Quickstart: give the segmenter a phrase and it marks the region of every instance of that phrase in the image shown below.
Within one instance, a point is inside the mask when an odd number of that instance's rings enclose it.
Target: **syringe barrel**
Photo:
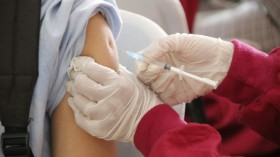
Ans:
[[[183,71],[180,69],[173,67],[172,68],[171,66],[170,71],[172,71],[180,75],[182,75],[193,79],[204,83],[210,85],[215,89],[216,89],[218,85],[218,81],[214,81],[207,78],[203,78],[192,74],[190,73],[186,73],[188,72]]]

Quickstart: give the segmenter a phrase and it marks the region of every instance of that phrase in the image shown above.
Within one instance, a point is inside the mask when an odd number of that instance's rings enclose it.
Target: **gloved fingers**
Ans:
[[[73,97],[69,97],[68,100],[68,105],[70,106],[74,113],[74,115],[77,115],[78,114],[83,116],[86,117],[76,106],[74,102],[74,98]]]
[[[220,52],[220,49],[224,43],[228,43],[230,42],[225,42],[219,38],[215,38],[202,35],[186,34],[181,34],[178,39],[178,43],[181,43],[177,54],[179,58],[183,61],[187,63],[193,63],[197,62],[198,64],[204,61],[212,61],[208,58],[210,58],[214,59]]]
[[[69,99],[69,104],[72,109],[73,109],[75,117],[76,123],[83,129],[93,136],[95,136],[102,139],[111,140],[127,141],[131,141],[132,136],[134,128],[134,123],[129,120],[129,122],[123,122],[122,119],[124,118],[128,118],[125,113],[118,111],[118,113],[122,113],[124,114],[123,118],[118,119],[121,114],[118,115],[113,112],[109,112],[105,109],[101,117],[98,115],[100,111],[101,110],[96,110],[97,115],[92,113],[92,111],[90,116],[86,115],[78,110],[74,104],[73,100]],[[131,131],[127,131],[127,129],[129,130]],[[111,105],[106,105],[109,106]]]
[[[100,84],[89,78],[85,75],[78,75],[74,81],[74,83],[75,91],[85,96],[91,100],[93,101],[97,101],[97,102],[109,96],[114,91],[116,83],[109,85],[104,85]]]
[[[83,95],[89,99],[90,101],[94,101],[97,102],[109,96],[113,91],[111,86],[104,86],[100,85],[89,79],[84,75],[73,81],[68,81],[66,84],[66,90],[74,97],[81,94],[82,95]]]
[[[178,102],[178,104],[183,103],[190,103],[193,99],[197,97],[197,96],[192,90],[190,87],[191,86],[187,83],[185,84],[181,84],[182,88],[179,90],[178,91],[176,95],[176,98]]]
[[[184,82],[180,80],[172,82],[169,86],[168,86],[164,92],[158,94],[158,96],[163,102],[171,105],[175,105],[183,103],[187,103],[189,102],[196,97],[197,97],[189,87],[187,84],[183,83]]]
[[[69,98],[68,102],[71,103],[71,107],[75,109],[78,112],[89,119],[94,120],[100,120],[105,119],[111,115],[116,113],[121,106],[118,104],[114,104],[103,100],[98,102],[90,100],[86,97],[80,94],[77,94],[76,96]]]
[[[101,139],[110,140],[116,140],[120,141],[121,139],[117,133],[115,133],[116,128],[118,128],[118,124],[116,124],[113,118],[108,118],[99,120],[91,119],[80,114],[76,113],[75,116],[76,123],[83,129],[87,132],[93,136],[97,137]],[[127,133],[124,133],[124,130],[121,130],[123,135]]]
[[[138,66],[139,68],[137,69],[142,69],[142,70],[143,71],[138,71],[137,74],[138,78],[144,83],[147,85],[149,85],[157,79],[164,70],[164,69],[156,65],[153,65],[151,64],[146,67],[146,69],[143,69],[143,67],[140,66],[146,66],[146,65],[142,63],[138,63],[137,67]]]
[[[136,78],[135,74],[129,71],[129,69],[128,71],[126,67],[121,65],[120,63],[119,65],[119,75],[126,76],[130,78]]]
[[[164,72],[160,74],[158,78],[153,81],[150,85],[150,87],[154,92],[158,94],[159,93],[161,93],[165,91],[176,78],[177,76],[178,78],[178,75],[169,71],[164,71]]]
[[[101,127],[102,129],[104,124],[103,124],[99,121],[94,120],[90,119],[89,118],[82,115],[82,114],[77,113],[73,114],[75,115],[75,120],[78,125],[84,130],[91,135],[99,138],[104,139],[104,133],[109,130],[100,129]]]
[[[172,84],[170,85],[169,85],[167,89],[163,92],[162,93],[158,93],[158,95],[159,99],[163,101],[163,102],[168,104],[170,105],[174,105],[178,103],[178,102],[175,96],[176,96],[177,93],[176,90],[175,86]]]
[[[79,111],[83,113],[84,115],[90,119],[96,120],[100,120],[105,119],[110,115],[111,115],[117,111],[120,106],[117,106],[117,104],[107,103],[103,100],[99,101],[100,102],[91,101],[85,97],[81,95],[78,94],[78,95],[74,97],[73,101]]]
[[[110,84],[114,82],[118,79],[118,73],[113,70],[109,68],[99,64],[92,61],[85,65],[83,69],[83,73],[89,77],[91,79],[98,83],[103,84],[101,85],[106,85]]]
[[[66,88],[67,92],[71,94],[73,96],[75,96],[77,93],[76,88],[74,86],[74,82],[73,81],[70,81],[66,82]]]
[[[185,83],[180,83],[179,81],[179,85],[175,85],[178,87],[180,84],[180,88],[175,92],[177,92],[176,95],[176,99],[177,99],[179,103],[188,103],[190,102],[197,97],[199,96],[194,92],[194,88],[197,88],[198,87],[196,83],[194,83],[194,81],[197,82],[196,80],[193,80],[189,78],[183,78],[185,79],[181,81]],[[199,81],[198,83],[200,83]]]
[[[92,101],[83,96],[83,95],[78,94],[74,96],[72,100],[73,103],[72,103],[76,108],[79,112],[83,113],[83,115],[88,117],[88,114],[86,113],[87,111],[87,106],[91,105],[95,106],[93,105],[96,105],[96,102],[94,101]]]
[[[176,52],[178,46],[180,46],[177,42],[178,37],[180,34],[176,33],[178,34],[173,34],[159,39],[159,40],[153,42],[147,47],[141,51],[141,52],[144,57],[144,61],[145,61],[148,63],[154,61],[164,61],[166,57],[169,58],[170,56],[169,54]]]
[[[187,103],[191,101],[183,101],[186,96],[176,92],[177,93],[171,94],[167,94],[166,92],[161,94],[160,93],[159,97],[163,102],[172,106],[184,103]]]
[[[69,67],[67,72],[70,79],[74,79],[70,77],[72,76],[70,75],[71,71],[82,72],[83,67],[90,62],[94,62],[94,59],[90,57],[82,56],[77,56],[79,57],[75,57],[71,60],[70,65],[70,67]]]
[[[108,131],[108,128],[105,127],[107,123],[104,122],[104,119],[100,120],[96,120],[92,119],[85,115],[77,109],[75,105],[74,104],[73,99],[71,96],[68,100],[68,103],[69,105],[72,109],[74,113],[76,123],[84,130],[93,136],[97,137],[104,138],[104,134]]]
[[[207,90],[209,93],[213,87],[207,84],[200,82],[196,80],[189,80],[188,83],[189,83],[189,87],[193,94],[194,93],[197,97],[200,96],[205,95]]]
[[[111,69],[101,65],[95,62],[93,58],[83,56],[79,56],[72,59],[69,70],[68,69],[68,74],[70,78],[71,79],[75,79],[75,78],[79,73],[77,72],[82,72],[82,74],[86,75],[91,79],[98,83],[102,84],[103,85],[107,85],[111,83],[115,80],[118,75],[115,71]]]
[[[75,80],[77,76],[82,75],[83,75],[81,71],[68,70],[70,71],[68,71],[68,75],[70,79],[71,80]]]

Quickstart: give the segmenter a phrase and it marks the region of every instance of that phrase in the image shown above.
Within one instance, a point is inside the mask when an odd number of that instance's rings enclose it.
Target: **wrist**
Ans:
[[[233,54],[234,50],[234,46],[233,43],[226,41],[222,40],[219,38],[217,39],[219,44],[216,46],[219,48],[216,53],[218,53],[218,54],[215,61],[217,66],[215,66],[217,73],[217,75],[212,79],[219,81],[219,84],[223,81],[225,77],[226,77],[231,65],[232,61]]]
[[[144,115],[137,127],[134,137],[134,142],[137,148],[146,156],[148,155],[153,145],[161,135],[170,130],[175,128],[179,126],[186,125],[186,122],[181,119],[180,118],[178,114],[168,105],[162,104],[164,105],[157,105],[157,106],[153,108]]]
[[[248,97],[256,91],[260,92],[265,91],[271,88],[274,77],[272,77],[274,72],[273,67],[273,61],[272,57],[268,57],[268,55],[248,45],[237,40],[235,40],[232,42],[234,45],[234,50],[232,62],[226,77],[221,83],[215,91],[216,94],[227,97],[231,97],[232,93],[240,93],[241,88],[247,97]]]

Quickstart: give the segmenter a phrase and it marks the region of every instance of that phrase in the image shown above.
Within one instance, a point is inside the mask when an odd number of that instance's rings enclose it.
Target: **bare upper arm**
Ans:
[[[89,56],[95,59],[96,62],[103,65],[111,68],[117,71],[118,67],[118,57],[117,50],[114,39],[112,33],[104,19],[104,17],[99,14],[94,17],[94,19],[92,19],[88,22],[87,31],[87,37],[86,39],[84,48],[82,52],[82,55]]]
[[[76,156],[89,157],[95,156],[102,157],[112,157],[117,156],[117,149],[116,142],[112,141],[107,141],[96,138],[90,135],[81,129],[75,122],[74,116],[72,110],[68,105],[67,100],[70,94],[66,94],[54,112],[52,118],[52,143],[53,157],[78,157]],[[103,16],[98,13],[89,20],[87,27],[85,44],[81,55],[88,56],[94,58],[96,62],[111,68],[118,71],[118,57],[114,39],[112,34]]]

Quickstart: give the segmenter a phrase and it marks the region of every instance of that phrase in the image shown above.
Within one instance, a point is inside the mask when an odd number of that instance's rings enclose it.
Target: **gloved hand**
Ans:
[[[71,80],[66,84],[67,90],[72,96],[67,100],[74,112],[76,122],[79,126],[92,135],[102,139],[123,141],[124,142],[133,140],[134,135],[137,125],[145,113],[158,104],[162,103],[153,92],[124,67],[120,65],[119,70],[119,74],[109,68],[103,66],[94,62],[94,59],[87,57],[77,57],[72,60],[68,73]]]
[[[233,43],[214,38],[200,35],[182,34],[174,34],[155,41],[141,52],[146,62],[137,63],[137,74],[141,81],[150,86],[153,91],[158,94],[159,98],[164,102],[173,105],[191,101],[195,98],[206,94],[213,90],[213,87],[208,85],[183,76],[183,80],[179,80],[178,74],[173,73],[163,69],[156,65],[148,64],[149,62],[158,61],[164,62],[173,66],[178,67],[185,66],[185,71],[201,77],[204,77],[212,80],[221,82],[227,74],[231,63],[233,52]]]

